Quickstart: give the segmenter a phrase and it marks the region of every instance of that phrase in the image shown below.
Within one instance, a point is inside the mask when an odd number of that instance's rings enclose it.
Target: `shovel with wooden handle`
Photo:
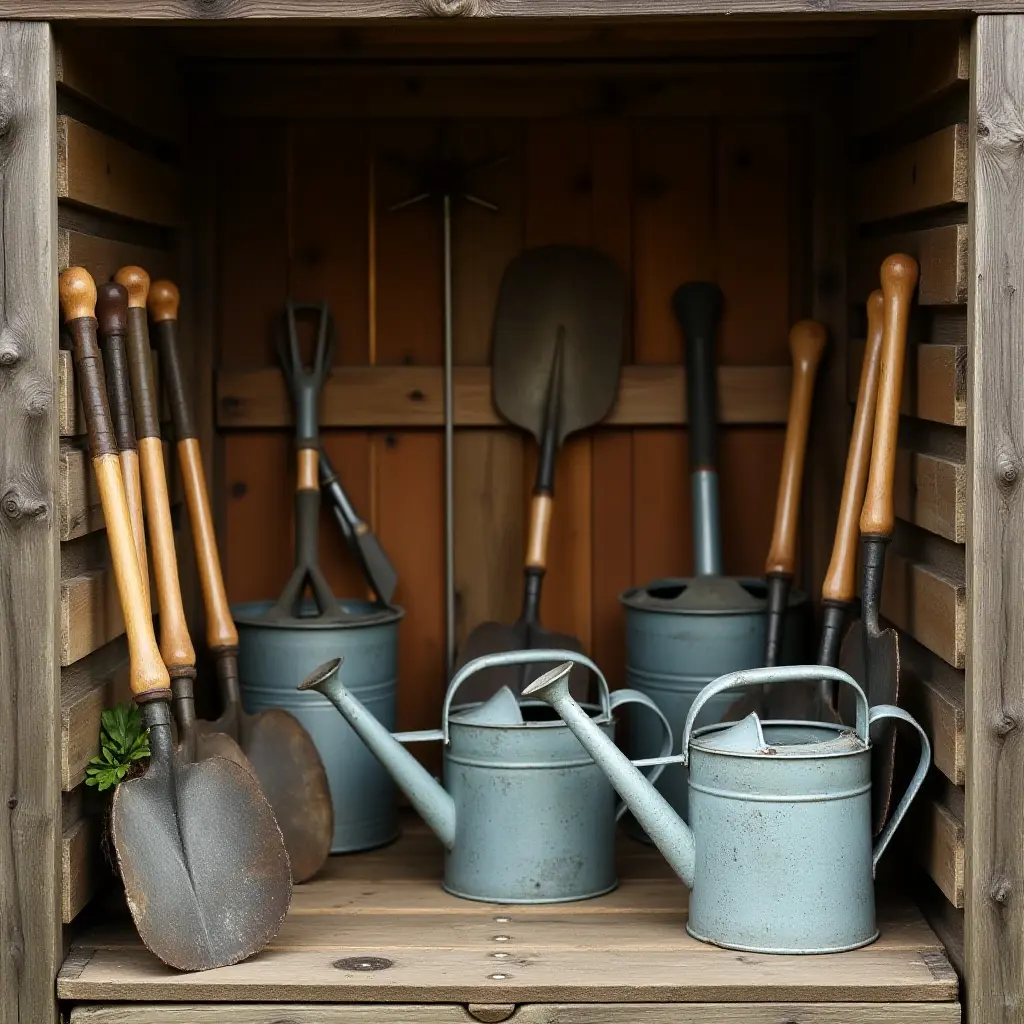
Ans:
[[[144,593],[97,346],[96,287],[88,272],[78,267],[66,270],[60,277],[60,303],[73,343],[76,376],[88,426],[90,451],[103,509],[114,574],[122,606],[130,660],[130,686],[148,732],[151,754],[144,775],[121,782],[113,792],[111,831],[129,908],[143,943],[165,963],[180,970],[202,970],[236,963],[258,951],[276,935],[290,903],[291,883],[287,854],[270,807],[253,778],[236,764],[216,757],[194,765],[178,756],[173,743],[170,680],[158,648]]]
[[[149,290],[148,304],[176,434],[178,462],[181,468],[206,615],[208,645],[215,659],[223,710],[216,721],[197,720],[200,737],[221,732],[238,741],[274,811],[285,840],[295,883],[305,881],[319,871],[329,854],[333,832],[333,807],[324,766],[309,734],[294,716],[282,709],[268,709],[254,715],[246,714],[241,703],[238,668],[238,635],[228,604],[205,481],[200,444],[184,381],[178,345],[179,290],[171,281],[156,281]]]
[[[171,678],[175,713],[183,755],[191,760],[220,756],[233,760],[248,771],[252,769],[237,743],[224,732],[198,732],[195,711],[194,690],[196,660],[182,601],[158,413],[159,403],[153,376],[146,311],[150,283],[148,275],[141,267],[123,267],[114,275],[117,282],[125,287],[128,293],[127,334],[131,393],[133,398],[147,527],[152,553],[160,623],[160,649]]]
[[[900,407],[911,301],[918,279],[918,263],[910,256],[898,254],[887,257],[881,266],[882,316],[883,329],[880,377],[867,487],[860,519],[862,563],[862,618],[851,627],[841,649],[841,666],[859,682],[866,693],[871,706],[898,704],[899,646],[896,629],[882,628],[879,621],[885,553],[893,534],[895,519],[893,494]],[[895,730],[891,723],[877,723],[872,729],[873,828],[876,835],[882,830],[889,813],[895,756]],[[851,708],[842,707],[843,721],[850,722]]]

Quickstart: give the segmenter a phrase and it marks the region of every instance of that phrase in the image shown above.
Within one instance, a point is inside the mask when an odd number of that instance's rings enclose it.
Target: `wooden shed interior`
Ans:
[[[837,20],[568,21],[516,25],[452,20],[332,26],[115,28],[63,23],[56,27],[59,266],[84,265],[100,281],[128,262],[176,279],[229,596],[233,603],[275,596],[292,566],[291,408],[278,368],[275,339],[286,298],[329,301],[338,329],[337,358],[321,405],[325,444],[352,498],[382,540],[400,575],[399,728],[435,727],[446,683],[444,665],[441,213],[434,202],[392,212],[417,186],[408,166],[443,152],[473,161],[505,157],[472,178],[473,189],[498,209],[456,203],[453,216],[457,638],[485,619],[513,620],[518,612],[527,510],[537,445],[501,421],[490,400],[490,334],[499,277],[523,247],[556,242],[592,244],[618,261],[630,281],[631,321],[618,401],[605,424],[568,442],[560,457],[542,617],[547,627],[577,635],[616,686],[624,684],[624,628],[619,593],[636,584],[692,571],[681,335],[669,305],[673,288],[690,279],[717,280],[725,296],[718,371],[724,571],[762,576],[772,524],[789,397],[788,328],[803,316],[824,322],[830,341],[817,384],[802,507],[799,582],[817,601],[832,542],[864,339],[864,306],[884,255],[904,250],[921,262],[899,440],[896,535],[888,555],[883,615],[902,632],[904,704],[931,733],[935,766],[884,872],[912,897],[941,941],[929,955],[944,995],[867,994],[863,1001],[956,999],[936,955],[963,971],[968,112],[970,25],[961,20]],[[103,708],[126,695],[126,646],[68,352],[61,352],[60,414],[62,913],[69,959],[57,991],[67,1001],[104,1001],[102,971],[89,957],[117,901],[100,850],[101,821],[83,783]],[[361,597],[366,587],[327,513],[322,517],[322,558],[337,594]],[[204,634],[200,599],[173,458],[180,557],[198,648]],[[112,1000],[176,999],[164,990],[109,980]],[[939,1004],[911,1020],[960,1020],[956,1003]],[[772,987],[771,963],[762,964],[757,984]]]

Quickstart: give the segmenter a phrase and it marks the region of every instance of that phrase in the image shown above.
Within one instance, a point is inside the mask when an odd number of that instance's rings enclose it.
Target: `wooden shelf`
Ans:
[[[859,1021],[958,1022],[957,980],[939,942],[915,907],[903,901],[879,899],[880,940],[862,950],[821,957],[742,955],[695,941],[685,931],[687,892],[654,849],[622,837],[619,851],[620,888],[605,897],[573,904],[505,907],[461,900],[444,893],[439,884],[442,862],[441,845],[417,822],[408,822],[402,839],[385,850],[331,859],[319,878],[295,889],[290,913],[278,937],[266,951],[234,967],[190,974],[168,970],[141,946],[129,923],[112,924],[78,936],[58,980],[58,998],[103,1003],[401,1003],[514,1005],[526,1003],[663,1004],[663,1014],[645,1006],[644,1022],[718,1019],[681,1014],[677,1004],[872,1004]],[[197,1018],[164,1005],[154,1017],[118,1006],[118,1021],[183,1021]],[[346,971],[335,966],[341,958],[370,956],[388,959],[394,966],[382,971]],[[239,1022],[271,1020],[254,1007],[223,1018]],[[394,1005],[352,1019],[396,1020]],[[81,1020],[110,1020],[92,1006]],[[799,1020],[853,1019],[800,1013]],[[729,1018],[762,1022],[781,1018],[754,1015]],[[580,1011],[572,1021],[598,1020]],[[510,936],[498,946],[495,935]]]

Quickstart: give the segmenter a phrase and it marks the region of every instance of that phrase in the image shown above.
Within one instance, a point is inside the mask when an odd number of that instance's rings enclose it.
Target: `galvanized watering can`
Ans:
[[[876,865],[924,780],[931,759],[930,743],[922,728],[904,711],[888,704],[869,708],[865,695],[850,676],[837,669],[820,666],[791,666],[740,671],[720,677],[702,690],[687,714],[681,753],[670,758],[689,765],[689,827],[643,775],[618,750],[570,696],[566,680],[570,667],[564,664],[546,673],[523,692],[551,704],[599,765],[691,893],[687,929],[695,938],[730,948],[753,952],[793,954],[837,952],[864,946],[876,938],[873,879]],[[844,684],[856,691],[856,730],[826,723],[785,721],[762,722],[753,713],[739,723],[692,729],[703,705],[724,692],[737,688],[822,679]],[[922,743],[919,764],[906,793],[873,848],[871,841],[871,724],[884,719],[899,719],[915,727]],[[660,758],[635,762],[640,765],[666,763]]]
[[[467,664],[453,677],[444,700],[441,729],[391,734],[337,679],[341,658],[325,663],[305,680],[299,689],[316,689],[330,700],[391,774],[446,849],[443,887],[455,896],[487,902],[532,904],[581,900],[606,893],[617,886],[614,862],[615,822],[626,811],[603,773],[570,730],[542,702],[521,702],[506,686],[484,703],[451,707],[458,688],[480,670],[519,664],[562,662],[586,666],[599,682],[600,705],[576,709],[612,748],[615,711],[627,704],[640,704],[652,711],[662,724],[661,758],[671,754],[671,727],[650,697],[625,689],[610,694],[603,674],[591,660],[576,652],[539,650],[489,654]],[[444,745],[444,787],[402,746],[403,742],[441,741]],[[652,781],[662,769],[659,763],[650,774]]]

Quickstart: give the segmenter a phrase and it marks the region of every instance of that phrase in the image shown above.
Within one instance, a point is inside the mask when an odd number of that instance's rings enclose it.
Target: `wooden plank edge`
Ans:
[[[964,823],[954,810],[936,797],[919,797],[911,819],[914,824],[912,844],[916,861],[928,874],[955,909],[962,909],[964,904],[965,834]]]
[[[320,422],[323,427],[438,427],[443,425],[442,369],[435,367],[335,367],[324,388]],[[622,427],[682,425],[687,422],[685,403],[685,374],[681,366],[629,366],[623,367],[617,401],[602,425]],[[291,425],[292,409],[281,374],[275,369],[221,371],[217,376],[217,426],[222,429],[282,428]],[[782,424],[787,419],[791,373],[789,366],[725,366],[718,370],[719,421],[724,424]],[[455,371],[455,425],[477,427],[508,427],[493,406],[489,367],[457,367]]]
[[[957,544],[966,542],[966,512],[967,492],[965,463],[927,453],[909,450],[901,447],[897,452],[894,500],[896,516]]]
[[[62,833],[61,850],[61,901],[62,923],[67,924],[72,922],[91,900],[97,889],[97,861],[99,854],[100,823],[96,817],[86,816],[71,825]]]

